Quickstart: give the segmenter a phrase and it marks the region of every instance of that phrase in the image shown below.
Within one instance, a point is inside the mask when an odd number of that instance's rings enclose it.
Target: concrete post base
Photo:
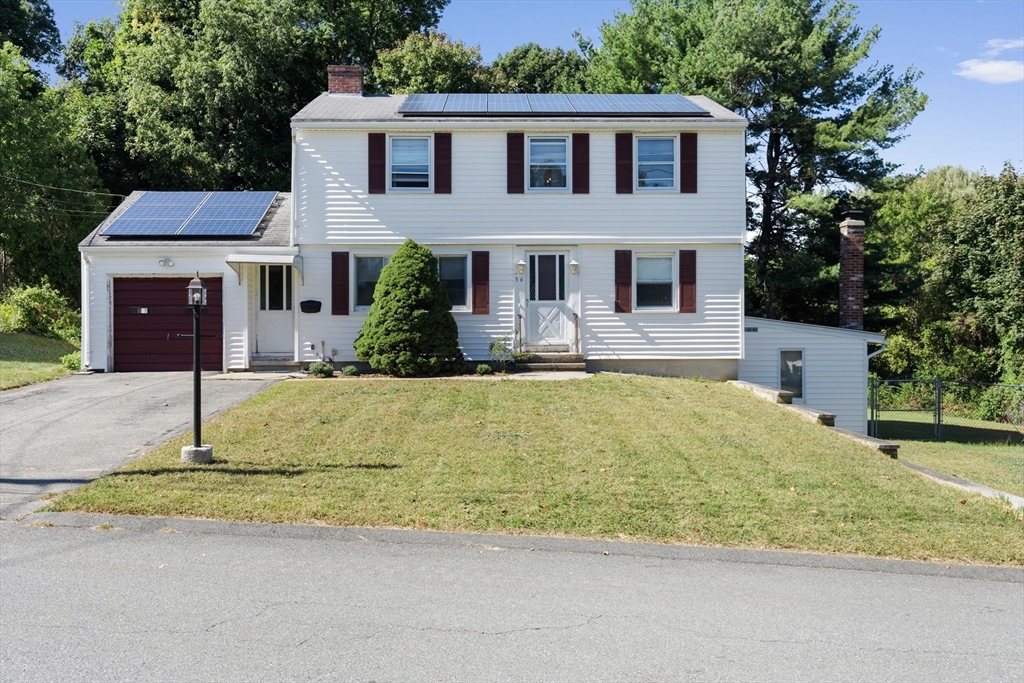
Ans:
[[[186,463],[197,463],[204,464],[212,462],[213,452],[213,446],[205,444],[199,447],[189,446],[182,447],[181,452],[181,462]]]

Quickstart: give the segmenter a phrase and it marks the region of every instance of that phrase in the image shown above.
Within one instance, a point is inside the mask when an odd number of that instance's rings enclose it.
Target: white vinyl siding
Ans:
[[[780,388],[781,351],[802,350],[803,399],[798,402],[811,408],[836,413],[836,426],[863,433],[866,429],[868,358],[868,340],[882,340],[881,336],[816,326],[751,318],[746,318],[745,327],[757,328],[757,332],[748,331],[745,335],[745,356],[739,363],[739,379],[774,388]]]
[[[297,129],[294,180],[296,242],[300,244],[329,244],[351,246],[362,244],[399,244],[407,238],[437,244],[658,244],[719,241],[741,244],[745,233],[744,135],[742,131],[708,131],[698,135],[700,193],[654,192],[616,195],[614,132],[590,133],[590,193],[532,192],[508,195],[506,182],[507,140],[505,131],[452,131],[452,194],[417,193],[415,197],[400,194],[368,195],[367,131],[334,131]]]

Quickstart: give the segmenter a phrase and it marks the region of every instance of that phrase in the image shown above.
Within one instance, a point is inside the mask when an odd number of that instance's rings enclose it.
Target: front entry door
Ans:
[[[566,271],[568,258],[565,252],[541,253],[527,254],[527,293],[526,316],[527,320],[526,345],[536,347],[567,347],[569,343],[570,320],[566,296],[567,275]]]
[[[256,329],[255,352],[261,355],[286,355],[290,357],[294,351],[294,319],[292,299],[292,267],[280,265],[259,265],[259,271],[256,313]]]

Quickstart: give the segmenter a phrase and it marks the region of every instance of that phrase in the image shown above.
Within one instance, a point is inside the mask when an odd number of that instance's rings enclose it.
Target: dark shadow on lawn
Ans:
[[[1014,430],[1008,425],[1002,428],[996,427],[990,428],[974,425],[959,425],[954,423],[955,417],[945,417],[941,428],[942,442],[969,444],[1024,445],[1024,432]],[[895,441],[936,441],[935,427],[931,422],[895,419],[888,417],[884,417],[878,421],[878,437]]]
[[[393,470],[401,468],[401,465],[380,463],[334,464],[303,468],[267,467],[269,468],[249,467],[224,467],[228,462],[215,460],[208,465],[184,465],[180,467],[165,467],[113,472],[109,476],[129,477],[134,476],[157,476],[165,474],[192,473],[220,473],[239,476],[279,476],[287,478],[310,473],[323,472],[335,469],[358,470]]]

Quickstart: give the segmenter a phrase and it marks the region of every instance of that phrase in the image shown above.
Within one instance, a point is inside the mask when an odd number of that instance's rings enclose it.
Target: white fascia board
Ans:
[[[783,321],[744,316],[744,325],[771,327],[773,326],[793,328],[809,334],[818,334],[842,337],[860,337],[871,343],[885,344],[885,336],[880,333],[845,328],[833,327],[788,321]]]
[[[402,131],[430,131],[435,130],[454,131],[555,131],[578,132],[604,131],[659,132],[698,132],[703,130],[718,131],[744,131],[747,127],[747,121],[741,121],[685,119],[657,120],[624,119],[606,120],[554,118],[550,119],[476,119],[468,120],[455,118],[451,119],[396,119],[329,121],[291,121],[291,129],[299,130]]]
[[[300,252],[298,246],[285,247],[281,246],[275,247],[265,246],[261,247],[253,246],[246,247],[226,245],[177,245],[164,243],[159,245],[119,245],[115,246],[97,245],[79,248],[83,254],[87,254],[94,258],[98,256],[105,258],[150,256],[148,255],[161,256],[184,254],[191,256],[207,256],[211,257],[226,256],[230,254],[265,254],[296,255]]]
[[[667,236],[647,237],[641,236],[617,237],[583,237],[575,235],[502,234],[504,235],[451,236],[439,236],[418,241],[422,244],[448,245],[463,244],[536,245],[610,245],[615,246],[656,245],[743,244],[743,238],[732,236]],[[325,241],[309,242],[302,242],[303,246],[354,244],[364,245],[371,244],[403,244],[406,238],[398,234],[384,236],[380,235],[363,236],[349,235],[338,235]]]

